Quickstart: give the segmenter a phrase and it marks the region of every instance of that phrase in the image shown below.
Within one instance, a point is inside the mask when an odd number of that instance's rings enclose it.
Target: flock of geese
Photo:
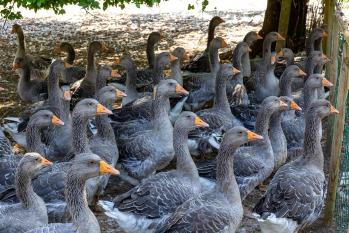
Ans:
[[[72,45],[66,42],[58,44],[54,50],[67,53],[65,61],[27,54],[24,33],[20,25],[14,24],[11,32],[17,34],[18,46],[12,66],[19,76],[17,91],[22,100],[34,104],[21,114],[18,131],[25,134],[24,146],[27,152],[24,156],[14,156],[9,140],[0,132],[0,232],[13,233],[29,232],[34,233],[64,232],[95,233],[101,232],[100,226],[91,208],[100,208],[127,233],[172,233],[176,232],[231,233],[237,230],[243,218],[243,200],[259,186],[267,186],[263,196],[255,205],[253,212],[263,233],[281,233],[296,232],[317,220],[324,205],[326,182],[324,174],[324,159],[321,143],[323,118],[338,112],[325,98],[332,84],[322,75],[323,67],[329,60],[322,52],[321,40],[327,33],[321,28],[315,28],[308,37],[306,44],[306,59],[295,63],[292,50],[285,48],[276,54],[271,49],[274,42],[285,39],[277,32],[270,32],[263,38],[255,32],[248,33],[235,49],[230,63],[220,64],[219,49],[229,47],[223,38],[214,36],[215,27],[224,22],[220,17],[214,17],[209,24],[207,48],[201,55],[191,59],[182,72],[182,63],[190,57],[184,48],[179,47],[170,52],[154,53],[154,46],[165,37],[154,31],[148,37],[146,50],[149,68],[139,69],[128,54],[115,59],[115,64],[127,71],[122,75],[107,66],[97,67],[94,54],[105,52],[106,45],[94,40],[87,47],[87,68],[74,66],[75,53]],[[263,39],[263,57],[255,67],[250,61],[250,46],[257,40]],[[113,201],[99,200],[107,186],[122,186],[123,183],[130,188],[115,195]],[[113,103],[122,100],[122,108],[113,109]],[[168,165],[175,159],[176,169],[169,169]],[[164,72],[170,66],[171,76],[165,77]]]

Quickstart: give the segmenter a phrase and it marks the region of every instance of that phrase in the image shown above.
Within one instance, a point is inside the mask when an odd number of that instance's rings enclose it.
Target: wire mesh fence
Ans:
[[[328,193],[326,205],[326,214],[330,219],[334,221],[336,232],[341,233],[347,233],[349,224],[349,97],[348,93],[349,65],[349,42],[347,28],[340,15],[336,14],[339,10],[338,1],[334,1],[336,6],[330,13],[332,16],[328,30],[330,35],[328,39],[327,53],[331,57],[332,63],[326,68],[326,75],[335,85],[330,96],[330,101],[342,112],[341,115],[335,118],[330,118],[328,133],[329,136],[327,142],[329,151],[331,152],[331,159],[329,179]]]

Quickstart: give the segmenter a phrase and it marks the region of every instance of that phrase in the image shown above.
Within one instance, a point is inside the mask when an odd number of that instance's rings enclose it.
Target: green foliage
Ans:
[[[87,10],[94,9],[101,9],[99,0],[0,0],[0,16],[4,18],[11,19],[17,19],[22,17],[21,12],[14,12],[14,7],[21,7],[32,10],[36,11],[40,9],[49,9],[53,10],[57,14],[64,14],[65,12],[63,8],[66,5],[77,5]],[[151,7],[155,4],[159,4],[161,0],[107,0],[103,0],[102,5],[103,11],[109,7],[119,7],[123,10],[127,4],[134,4],[138,7],[145,5]],[[208,4],[208,0],[202,0],[202,10],[205,10]],[[194,9],[194,4],[188,4],[188,10]],[[163,2],[168,0],[162,0]]]

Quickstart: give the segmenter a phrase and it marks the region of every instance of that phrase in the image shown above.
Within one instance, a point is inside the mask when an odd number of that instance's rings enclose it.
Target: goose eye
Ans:
[[[96,163],[94,161],[90,161],[90,162],[88,163],[92,165]]]

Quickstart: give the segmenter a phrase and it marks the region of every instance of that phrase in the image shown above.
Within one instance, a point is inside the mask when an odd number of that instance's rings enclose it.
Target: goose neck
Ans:
[[[317,99],[317,93],[316,88],[312,87],[306,82],[304,88],[303,92],[304,98],[304,109],[306,110],[311,103],[315,100]]]
[[[271,46],[273,41],[267,38],[263,41],[263,59],[269,67],[271,64]]]
[[[73,119],[72,130],[73,140],[72,138],[73,149],[75,154],[91,152],[89,146],[89,141],[87,135],[87,129],[88,119],[84,117],[80,114],[76,112],[73,111]]]
[[[62,112],[62,106],[61,95],[61,91],[59,87],[59,77],[57,68],[53,65],[52,64],[49,72],[48,89],[48,99],[49,105],[60,111],[57,113],[61,118]]]
[[[169,98],[167,97],[161,96],[157,96],[152,102],[152,110],[153,118],[152,123],[153,121],[153,127],[157,130],[161,130],[170,124],[171,126],[171,123],[168,116],[168,111],[170,104]]]
[[[155,57],[155,43],[150,41],[148,41],[147,45],[146,52],[149,68],[152,69],[154,68],[156,60]]]
[[[78,228],[78,232],[82,232],[91,233],[100,232],[100,228],[97,220],[93,213],[89,208],[87,202],[85,185],[86,181],[74,173],[72,170],[67,177],[65,188],[65,192],[67,204],[70,213],[72,217],[72,221],[74,226]]]
[[[180,85],[183,85],[183,79],[181,69],[180,59],[178,59],[172,62],[171,63],[171,77],[177,81]]]
[[[21,29],[17,31],[17,39],[19,47],[19,51],[20,50],[24,52],[25,52],[25,47],[24,34],[22,30],[23,29]]]
[[[67,53],[66,63],[67,62],[69,64],[73,65],[75,60],[76,55],[75,52],[74,48],[71,46],[66,46],[65,49]]]
[[[98,137],[108,140],[114,140],[115,142],[115,137],[112,126],[111,126],[109,117],[106,115],[97,115],[96,118],[96,123],[97,133]],[[101,100],[100,103],[105,106],[109,109],[112,109],[112,105],[109,101],[105,101]]]
[[[188,129],[175,125],[173,136],[174,142],[174,147],[176,158],[176,170],[182,174],[184,174],[189,177],[194,181],[200,182],[199,181],[199,176],[196,165],[195,164],[190,155],[189,149],[187,144],[188,138]]]
[[[35,121],[29,121],[27,128],[26,133],[27,151],[30,152],[36,152],[40,154],[45,155],[45,150],[44,152],[45,145],[42,143],[41,138],[41,127],[37,127]]]
[[[126,85],[126,89],[125,91],[127,95],[122,101],[123,104],[127,104],[127,103],[132,101],[138,98],[138,93],[136,85],[136,70],[133,66],[132,68],[128,68],[126,72],[127,72]]]
[[[280,79],[280,96],[285,96],[292,97],[292,78],[294,77],[285,70]]]
[[[224,112],[232,114],[231,113],[230,107],[226,91],[226,83],[227,81],[225,77],[219,75],[217,78],[216,82],[215,91],[216,94],[215,97],[214,107],[224,111]]]
[[[321,136],[322,132],[319,131],[323,128],[322,127],[321,118],[320,118],[314,114],[307,112],[310,113],[306,115],[306,123],[304,141],[304,156],[307,161],[313,164],[318,167],[322,170],[323,169],[324,161],[323,153],[321,145]]]
[[[269,128],[269,124],[272,113],[271,111],[261,106],[262,109],[259,111],[256,120],[255,129],[256,133],[262,136],[263,136],[264,139],[259,141],[262,143],[270,141],[269,140],[268,132]]]
[[[20,164],[17,169],[15,178],[16,194],[21,203],[22,207],[25,208],[36,207],[40,205],[43,202],[39,196],[33,191],[31,179],[32,179],[32,174],[26,174],[29,172],[25,171]]]
[[[241,206],[241,201],[239,189],[235,178],[233,166],[234,154],[238,146],[225,145],[222,143],[220,150],[217,157],[217,181],[216,190],[224,194],[230,202],[236,204],[240,203]]]
[[[219,68],[219,59],[218,48],[216,48],[212,46],[210,46],[209,51],[209,55],[210,67],[211,73],[216,74],[218,72]]]

